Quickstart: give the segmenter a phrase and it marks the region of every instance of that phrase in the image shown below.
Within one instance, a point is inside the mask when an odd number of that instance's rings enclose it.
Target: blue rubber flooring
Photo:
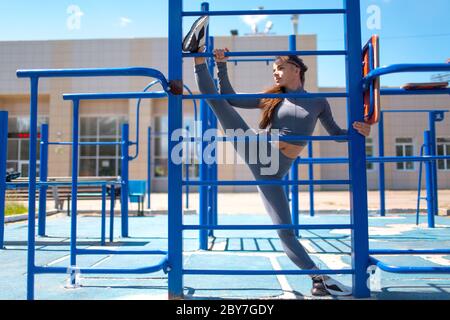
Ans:
[[[198,231],[185,231],[183,245],[184,250],[183,261],[185,269],[274,270],[294,270],[298,268],[284,254],[275,230],[255,231],[216,230],[210,239],[209,250],[199,250]],[[35,299],[48,300],[86,300],[143,299],[152,300],[167,299],[168,277],[162,270],[151,274],[81,274],[77,288],[69,286],[69,274],[38,274],[35,278]],[[183,282],[185,299],[311,299],[311,279],[305,275],[184,275]],[[421,225],[415,226],[415,215],[390,215],[386,217],[369,216],[369,237],[370,249],[450,249],[450,217],[436,217],[436,228],[430,229],[425,225],[426,217],[421,217]],[[114,242],[110,244],[108,233],[106,246],[100,246],[100,218],[95,216],[79,216],[78,221],[78,248],[122,250],[167,250],[167,216],[129,217],[129,238],[120,238],[120,217],[114,220]],[[388,273],[377,269],[370,279],[371,299],[380,300],[450,300],[450,274],[400,274]],[[0,300],[21,300],[27,297],[27,221],[5,225],[5,248],[0,251]],[[351,239],[349,230],[301,230],[299,239],[321,269],[351,269]],[[58,215],[47,218],[46,237],[36,237],[36,265],[68,268],[70,260],[70,218],[63,215]],[[110,268],[141,268],[157,264],[161,259],[160,255],[110,255],[77,255],[77,267]],[[437,267],[450,267],[450,255],[376,255],[379,260],[394,266]],[[265,215],[224,215],[219,218],[219,224],[271,224]],[[350,224],[350,216],[325,214],[312,217],[301,215],[300,224]],[[336,279],[351,287],[352,275],[334,275]],[[183,218],[185,224],[198,224],[198,215],[188,215]]]

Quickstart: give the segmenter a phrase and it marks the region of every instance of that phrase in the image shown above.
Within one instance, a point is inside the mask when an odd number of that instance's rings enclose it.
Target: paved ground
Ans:
[[[184,269],[195,269],[296,270],[295,265],[285,256],[275,232],[270,231],[215,231],[215,238],[210,238],[210,251],[198,250],[198,231],[184,231]],[[88,300],[133,299],[167,299],[167,275],[161,271],[153,274],[131,275],[106,275],[82,274],[79,288],[66,288],[68,275],[36,275],[35,299]],[[209,276],[189,275],[184,277],[184,292],[186,299],[311,299],[310,292],[311,283],[307,276],[292,275],[284,276]],[[426,218],[422,213],[420,226],[415,226],[415,214],[389,214],[385,218],[371,213],[369,220],[369,240],[371,249],[450,249],[450,217],[444,216],[436,217],[436,228],[430,229],[425,225]],[[431,300],[450,300],[450,274],[400,274],[388,273],[378,269],[370,279],[371,299],[382,300],[412,299]],[[8,223],[5,232],[6,249],[0,250],[0,299],[15,300],[26,298],[26,265],[27,257],[26,244],[27,222]],[[301,242],[322,269],[345,269],[351,266],[351,239],[348,230],[301,230]],[[167,216],[163,214],[143,217],[129,217],[130,238],[119,238],[120,218],[115,219],[115,240],[106,248],[116,250],[167,250]],[[62,213],[47,218],[47,237],[37,238],[36,265],[68,267],[69,260],[70,219]],[[270,224],[268,217],[264,214],[257,195],[250,194],[220,194],[219,201],[221,213],[219,224]],[[79,255],[77,261],[79,267],[110,268],[137,268],[155,264],[162,256],[124,255],[111,254],[107,255]],[[377,256],[382,261],[392,265],[450,267],[450,254]],[[78,244],[80,248],[99,249],[100,219],[96,216],[81,215],[78,220]],[[329,192],[316,194],[316,209],[345,208],[348,194]],[[303,213],[300,218],[301,223],[316,224],[350,223],[350,215],[327,213],[311,217]],[[388,208],[415,208],[414,192],[387,193]],[[165,194],[154,194],[152,198],[152,209],[164,208]],[[198,224],[198,215],[184,215],[184,224]],[[98,210],[96,203],[81,200],[80,206]],[[337,275],[336,278],[351,286],[351,275]],[[440,203],[448,203],[448,191],[440,193]],[[369,195],[370,203],[376,204],[376,193]],[[300,199],[307,199],[307,194],[302,194]],[[192,206],[196,201],[194,195],[191,199]]]

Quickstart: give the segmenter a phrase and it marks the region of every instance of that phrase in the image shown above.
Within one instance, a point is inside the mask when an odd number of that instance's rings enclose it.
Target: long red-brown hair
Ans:
[[[272,120],[273,115],[278,104],[283,101],[283,98],[262,98],[259,106],[262,110],[261,120],[259,124],[260,129],[264,129],[270,127]],[[294,55],[290,55],[288,56],[277,56],[275,61],[280,61],[292,64],[300,68],[300,79],[303,86],[305,82],[305,74],[308,68],[304,63],[302,59]],[[275,94],[284,93],[285,91],[284,87],[278,86],[273,86],[273,87],[263,92],[269,94]]]

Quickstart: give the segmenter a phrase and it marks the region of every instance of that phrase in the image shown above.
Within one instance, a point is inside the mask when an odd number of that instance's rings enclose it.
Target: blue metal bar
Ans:
[[[123,144],[121,150],[121,183],[122,181],[121,188],[121,231],[122,237],[128,237],[128,194],[129,172],[129,128],[128,124],[122,124],[122,142]]]
[[[298,225],[299,223],[299,190],[298,185],[295,184],[291,186],[292,192],[292,196],[291,209],[292,221],[294,225]],[[291,173],[290,180],[294,181],[298,181],[298,159],[295,159],[291,167]],[[300,235],[297,229],[295,232],[296,237],[297,237],[301,236]]]
[[[380,207],[380,216],[385,216],[386,211],[385,200],[385,166],[383,162],[379,162],[379,170],[378,181],[379,185]],[[378,133],[378,157],[384,157],[384,113],[380,112],[379,118]]]
[[[319,224],[305,225],[283,224],[277,225],[184,225],[183,228],[185,230],[203,230],[207,229],[224,230],[287,230],[285,229],[291,230],[295,229],[296,230],[302,229],[303,230],[311,230],[334,229],[341,229],[339,230],[348,229],[354,229],[354,226],[351,224]]]
[[[416,225],[420,224],[419,223],[419,216],[420,206],[421,194],[422,176],[422,172],[423,162],[420,162],[419,165],[418,188],[417,186],[418,193],[417,198],[416,217]],[[420,156],[423,156],[424,152],[425,144],[423,144],[420,149]]]
[[[82,145],[120,145],[123,143],[121,142],[80,142],[77,144]],[[49,142],[46,144],[51,145],[71,145],[74,143],[72,142]]]
[[[312,98],[310,99],[319,98],[347,98],[348,94],[344,92],[330,92],[328,93],[285,93],[275,94],[271,93],[251,94],[240,93],[238,94],[204,94],[184,95],[181,97],[185,100],[204,99],[214,100],[227,99],[239,98],[240,99],[268,98]]]
[[[422,109],[418,109],[416,110],[382,110],[379,112],[384,113],[426,113],[435,112],[444,113],[449,112],[449,110],[441,109],[427,109],[429,110]]]
[[[222,136],[214,137],[214,141],[220,142],[220,141],[224,142],[245,141],[295,141],[299,140],[312,141],[345,141],[349,140],[349,136],[345,135],[335,136],[280,136],[275,139],[272,139],[271,135],[263,136],[249,136],[244,135],[240,136]],[[204,140],[207,138],[197,138],[193,137],[189,139],[189,140],[194,142],[197,141],[211,141],[209,140]],[[185,137],[184,140],[187,140]]]
[[[110,242],[113,242],[114,238],[114,223],[115,197],[115,187],[116,186],[112,185],[111,186],[110,192],[111,190],[110,199]]]
[[[63,94],[63,100],[72,100],[76,99],[83,100],[101,100],[124,99],[148,99],[163,98],[167,98],[167,94],[164,90],[159,92],[129,92],[107,93],[77,93]]]
[[[365,162],[374,163],[399,162],[430,162],[436,160],[443,160],[450,159],[450,156],[428,156],[426,155],[421,157],[419,156],[408,156],[376,157],[367,157]],[[341,157],[339,158],[301,158],[298,160],[300,164],[329,164],[344,163],[348,163],[350,159]]]
[[[215,185],[219,186],[246,185],[296,185],[308,185],[312,184],[319,185],[347,185],[351,182],[348,180],[327,180],[297,181],[273,180],[238,180],[223,180],[219,181],[209,180],[191,181],[187,182],[188,181],[182,180],[182,186],[187,184],[201,186]]]
[[[106,181],[79,181],[78,184],[80,186],[99,186],[109,184],[113,184],[120,185],[121,183],[122,182]],[[35,184],[38,186],[42,185],[49,186],[71,186],[73,182],[64,182],[48,181],[46,182],[39,182]],[[8,182],[6,183],[7,189],[18,188],[25,188],[29,186],[29,182]]]
[[[151,176],[152,172],[151,161],[152,157],[151,148],[152,128],[148,126],[147,137],[147,187],[147,208],[150,209],[151,207]]]
[[[108,268],[79,268],[77,269],[80,273],[85,274],[145,274],[157,272],[161,270],[165,270],[168,266],[168,262],[167,257],[163,257],[157,265],[141,268],[128,269]],[[36,267],[34,272],[41,274],[52,273],[61,274],[65,274],[71,270],[70,268],[58,267]]]
[[[323,274],[353,274],[355,270],[351,269],[340,269],[306,270],[224,270],[216,269],[218,270],[204,269],[183,269],[183,273],[187,275],[244,275],[249,276],[253,275],[257,276],[266,275],[300,275]]]
[[[154,69],[139,67],[130,67],[128,68],[98,68],[76,69],[45,69],[23,70],[17,70],[16,74],[18,78],[32,78],[36,79],[41,78],[49,78],[72,77],[91,77],[114,76],[140,76],[156,78],[160,80],[164,90],[169,91],[170,86],[163,74],[159,71]]]
[[[6,165],[7,159],[8,127],[8,111],[0,111],[0,250],[4,248],[4,231],[5,217],[6,183]]]
[[[167,253],[166,251],[158,250],[118,250],[98,249],[77,249],[77,254],[90,255],[166,255]]]
[[[443,63],[439,64],[435,63],[436,64],[396,64],[377,68],[373,70],[363,78],[363,85],[365,89],[368,86],[372,80],[383,75],[391,74],[395,73],[412,72],[425,72],[446,71],[450,71],[450,64]],[[412,92],[416,92],[421,90],[409,90]]]
[[[189,144],[187,144],[186,157],[185,170],[186,180],[189,181],[189,169],[190,155],[190,151]],[[189,207],[189,185],[186,185],[185,188],[185,208],[188,209]],[[189,125],[187,125],[186,128],[186,132],[188,139],[189,137]]]
[[[347,51],[343,50],[311,50],[307,51],[258,51],[226,52],[225,55],[227,57],[244,57],[267,56],[285,56],[289,55],[306,56],[343,56],[347,55]],[[206,53],[183,53],[183,58],[198,57],[212,57],[214,54],[205,52]]]
[[[435,211],[434,204],[435,204],[434,199],[433,184],[432,182],[433,178],[433,174],[431,162],[428,162],[425,164],[426,168],[426,190],[428,221],[428,227],[433,229],[435,225],[434,220]],[[424,132],[424,146],[425,144],[424,151],[427,156],[431,153],[431,135],[429,129]]]
[[[182,180],[182,166],[174,164],[169,157],[168,166],[168,183],[169,187],[168,206],[168,225],[169,251],[168,258],[169,264],[168,283],[169,299],[178,299],[183,297],[183,276],[182,272],[183,260],[182,254],[183,250],[182,231],[182,187],[180,183]],[[168,7],[170,8],[169,13],[169,32],[168,51],[169,81],[182,81],[182,54],[181,50],[182,38],[182,9],[183,5],[182,0],[169,0]],[[170,137],[175,130],[182,128],[182,98],[178,95],[169,95],[168,125],[169,129],[168,146],[170,155],[177,142],[170,139]]]
[[[345,14],[347,10],[343,9],[290,9],[288,10],[246,10],[224,11],[210,11],[206,10],[196,11],[187,11],[182,13],[183,16],[201,16],[205,15],[212,16],[220,16],[253,15],[279,15],[300,14],[304,15],[321,14]]]
[[[371,249],[368,253],[375,255],[391,255],[389,254],[398,255],[403,254],[412,255],[433,254],[450,254],[450,249],[418,249],[420,250],[414,249],[405,250],[385,249]]]
[[[48,136],[49,136],[47,124],[41,124],[41,132],[40,155],[40,182],[46,182],[48,177]],[[47,186],[44,184],[39,184],[39,201],[38,224],[38,236],[45,236],[46,230],[46,210],[47,190]]]
[[[29,185],[28,208],[28,235],[27,258],[27,299],[30,300],[34,299],[35,257],[35,213],[36,191],[36,159],[37,155],[36,151],[37,133],[38,96],[38,80],[35,76],[30,79],[30,132],[29,155]]]
[[[345,29],[346,49],[348,53],[346,61],[346,69],[347,89],[349,93],[348,103],[347,124],[349,128],[350,139],[348,146],[350,159],[349,168],[349,176],[351,180],[350,190],[351,194],[350,200],[351,216],[351,222],[355,227],[352,232],[352,265],[355,270],[353,277],[353,295],[357,298],[365,298],[370,297],[370,291],[367,284],[368,250],[369,246],[368,241],[368,214],[367,191],[365,140],[363,136],[359,134],[352,128],[352,124],[356,121],[363,121],[364,117],[363,112],[363,92],[361,86],[362,80],[361,47],[362,49],[361,36],[361,27],[360,4],[359,0],[345,0],[345,7],[348,13],[345,16]]]
[[[77,206],[78,184],[78,177],[79,169],[78,171],[79,159],[79,144],[78,146],[79,138],[79,100],[73,100],[73,117],[72,121],[73,125],[72,132],[72,139],[74,143],[72,147],[72,190],[71,209],[72,213],[71,218],[71,225],[70,248],[70,266],[75,267],[76,265],[77,226]],[[72,277],[72,284],[74,284],[75,279]]]
[[[443,94],[447,95],[450,94],[450,88],[443,89],[425,90],[415,90],[395,89],[381,89],[380,91],[380,95],[384,96],[405,95],[436,95]]]
[[[313,185],[309,185],[309,190],[310,210],[310,215],[312,218],[315,214],[314,197],[314,187]],[[311,162],[308,166],[308,172],[309,180],[314,180],[314,167],[312,163]],[[308,141],[308,156],[309,158],[313,158],[313,146],[312,141]]]
[[[105,240],[106,236],[106,186],[104,185],[103,184],[101,188],[102,194],[102,200],[101,219],[101,245],[104,246],[106,242]]]
[[[422,267],[398,266],[394,266],[388,265],[375,258],[370,255],[370,263],[380,268],[381,270],[392,273],[413,274],[443,274],[450,273],[450,267]]]
[[[439,206],[438,205],[438,184],[437,165],[436,161],[430,162],[432,173],[431,171],[432,177],[431,181],[432,185],[433,198],[433,209],[434,215],[438,215]],[[428,114],[429,118],[429,136],[430,134],[429,141],[429,156],[436,156],[436,126],[435,121],[436,123],[436,114],[437,113],[433,112]]]

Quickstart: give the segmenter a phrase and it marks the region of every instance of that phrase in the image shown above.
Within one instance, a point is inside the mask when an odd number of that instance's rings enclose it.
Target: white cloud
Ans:
[[[132,20],[126,17],[121,17],[119,18],[120,22],[120,26],[123,27],[127,27],[128,25],[129,24],[133,22]]]

